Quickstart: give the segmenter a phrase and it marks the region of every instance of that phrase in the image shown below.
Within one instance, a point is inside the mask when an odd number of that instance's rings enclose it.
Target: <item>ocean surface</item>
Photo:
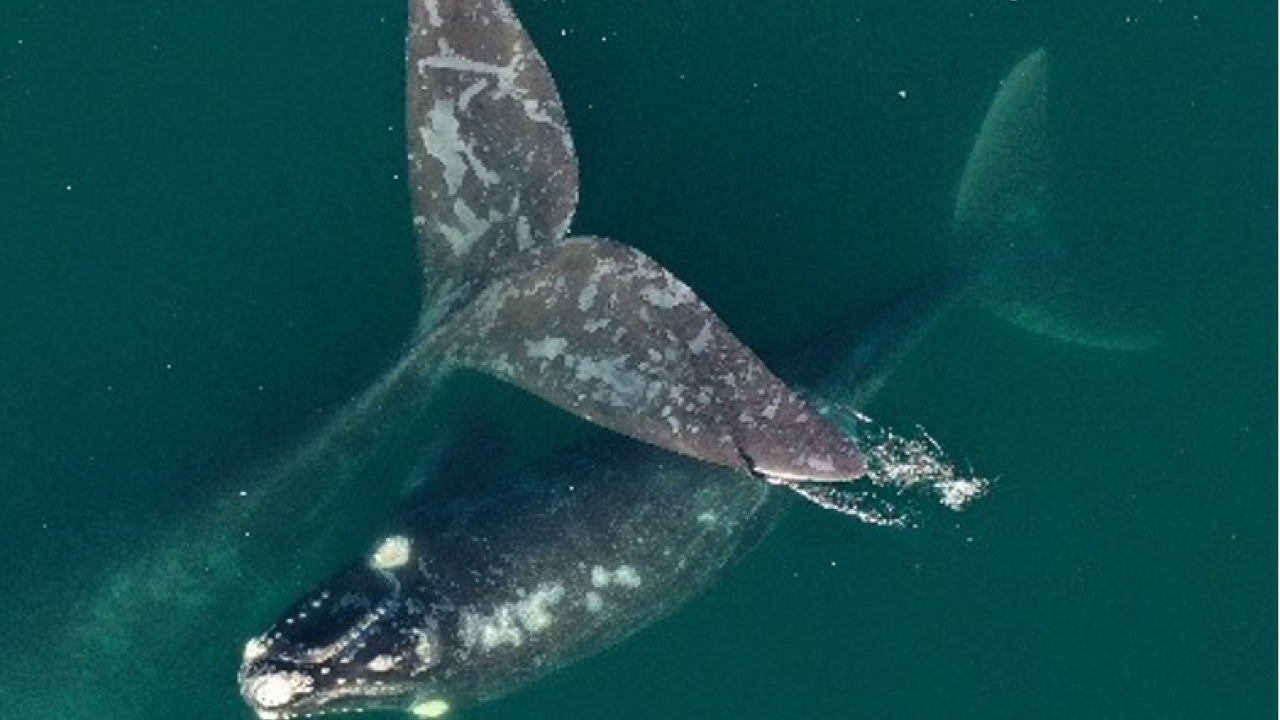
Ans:
[[[1051,115],[1062,235],[1080,246],[1072,268],[1102,290],[1096,312],[1160,338],[1154,346],[1116,352],[1017,330],[975,307],[959,307],[901,367],[869,410],[883,422],[922,426],[979,475],[997,478],[994,492],[968,512],[911,530],[876,529],[808,507],[797,508],[749,559],[682,611],[624,644],[504,701],[464,712],[470,718],[1271,718],[1277,617],[1266,606],[1275,587],[1276,405],[1274,321],[1276,176],[1275,4],[1131,1],[1101,3],[661,0],[652,2],[524,1],[516,6],[556,77],[581,155],[583,192],[575,230],[612,236],[645,250],[687,280],[751,346],[782,347],[840,315],[905,291],[947,257],[951,198],[969,146],[998,80],[1024,54],[1043,45],[1052,55]],[[76,681],[44,673],[37,650],[103,571],[131,557],[208,497],[232,492],[227,477],[280,451],[371,380],[403,347],[418,308],[418,282],[403,165],[403,8],[397,3],[7,2],[0,11],[0,396],[0,715],[59,696],[55,720],[147,720],[78,705]],[[175,720],[241,717],[233,661],[221,673],[118,685],[120,696],[171,697]],[[506,408],[501,417],[533,449],[575,429],[532,401]],[[238,648],[243,641],[212,612],[207,625],[170,639],[177,646]],[[148,647],[135,647],[127,664],[149,666]]]

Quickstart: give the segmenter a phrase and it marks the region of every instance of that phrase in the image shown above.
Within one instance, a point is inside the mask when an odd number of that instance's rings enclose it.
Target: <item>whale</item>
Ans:
[[[382,375],[294,445],[232,476],[211,479],[209,493],[158,528],[148,526],[102,566],[70,572],[63,586],[23,600],[25,633],[18,633],[12,645],[42,676],[38,683],[16,668],[0,675],[6,717],[155,718],[192,706],[218,706],[224,689],[207,679],[237,664],[237,649],[205,638],[211,617],[243,638],[266,622],[298,593],[325,578],[350,551],[351,539],[366,537],[395,512],[405,474],[451,419],[439,396],[466,375],[497,377],[593,423],[670,452],[737,472],[760,484],[847,483],[866,474],[857,439],[779,379],[686,284],[643,252],[611,239],[568,235],[578,193],[578,162],[558,94],[537,51],[502,3],[418,4],[416,28],[424,31],[441,12],[451,14],[449,46],[426,46],[440,37],[421,33],[409,38],[408,163],[413,214],[405,228],[417,238],[423,287],[420,316],[402,353]],[[482,26],[460,22],[465,17],[495,22]]]
[[[349,566],[299,596],[267,629],[248,638],[237,678],[246,705],[264,720],[392,709],[430,718],[502,698],[570,664],[592,656],[668,615],[717,580],[764,537],[798,494],[821,506],[885,525],[907,525],[917,501],[960,510],[987,491],[988,482],[961,471],[927,435],[911,437],[880,427],[856,409],[871,401],[899,363],[960,300],[985,301],[1017,244],[1039,242],[1051,172],[1047,126],[1049,63],[1047,52],[1039,49],[1022,59],[1002,80],[974,142],[959,183],[952,227],[954,261],[869,316],[856,313],[815,336],[784,349],[781,369],[829,412],[846,434],[858,437],[867,474],[859,485],[799,481],[777,484],[755,482],[748,473],[612,435],[554,453],[483,484],[427,484]],[[415,1],[410,16],[409,67],[433,67],[432,53],[447,52],[447,66],[469,68],[490,62],[456,50],[463,46],[498,54],[508,44],[523,47],[529,42],[510,7],[493,0],[457,7],[447,2]],[[491,139],[527,151],[538,138],[493,135]],[[447,464],[451,475],[475,473],[475,461]],[[463,81],[451,87],[464,95],[472,86]]]

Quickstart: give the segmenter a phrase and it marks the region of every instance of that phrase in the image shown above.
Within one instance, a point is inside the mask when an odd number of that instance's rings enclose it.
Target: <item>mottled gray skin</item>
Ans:
[[[407,41],[407,124],[411,192],[428,290],[420,331],[421,343],[445,361],[489,373],[604,427],[685,455],[757,474],[773,481],[856,479],[866,468],[854,441],[832,426],[768,370],[684,283],[638,250],[605,239],[565,237],[578,196],[578,173],[573,143],[551,75],[510,8],[500,0],[412,0]]]

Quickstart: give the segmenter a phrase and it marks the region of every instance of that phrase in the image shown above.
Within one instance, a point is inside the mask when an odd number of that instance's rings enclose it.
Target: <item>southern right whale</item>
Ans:
[[[791,496],[733,471],[618,438],[609,438],[551,456],[479,491],[472,486],[426,489],[381,535],[364,558],[302,595],[270,628],[247,641],[238,681],[245,700],[263,720],[339,712],[399,709],[427,718],[500,697],[633,634],[702,590],[763,536]],[[1037,240],[1051,172],[1046,126],[1048,60],[1044,50],[1027,55],[1005,78],[983,122],[961,178],[953,224],[958,259],[918,289],[871,318],[852,318],[795,349],[788,367],[805,380],[816,396],[838,404],[869,401],[899,361],[957,301],[997,280],[1009,246]],[[984,483],[961,475],[929,441],[867,432],[865,417],[851,417],[850,432],[858,431],[870,469],[864,489],[887,488],[890,514],[917,491],[955,509],[982,493]],[[506,43],[527,42],[509,9],[499,2],[476,3],[463,31],[476,47],[492,52]],[[858,488],[796,481],[786,486],[820,504],[874,520],[893,518],[862,505]],[[453,27],[435,2],[414,2],[411,39],[423,28],[437,40],[429,48],[452,47]],[[501,141],[524,149],[538,140],[515,136]],[[454,58],[449,64],[464,67],[470,60]],[[419,60],[411,43],[409,66]]]
[[[301,590],[327,576],[349,540],[379,526],[396,505],[404,472],[433,433],[431,403],[441,383],[460,369],[478,370],[523,388],[588,420],[660,447],[774,482],[851,480],[864,474],[864,462],[854,440],[778,379],[682,281],[639,251],[610,240],[566,237],[577,198],[577,161],[558,97],[540,58],[517,25],[496,23],[451,35],[452,46],[415,49],[407,100],[411,128],[409,165],[424,287],[420,319],[404,353],[392,367],[292,450],[217,485],[216,496],[154,532],[141,532],[110,562],[28,601],[42,614],[15,643],[31,666],[43,669],[40,683],[18,672],[0,678],[6,717],[152,718],[172,715],[184,705],[217,705],[217,686],[206,682],[220,666],[235,667],[236,649],[201,638],[213,616],[246,636]],[[444,12],[498,21],[504,4],[418,3],[421,18]]]

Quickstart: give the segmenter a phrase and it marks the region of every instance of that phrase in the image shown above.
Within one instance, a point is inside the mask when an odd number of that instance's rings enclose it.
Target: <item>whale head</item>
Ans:
[[[448,709],[446,701],[429,695],[431,673],[444,657],[431,609],[418,600],[406,599],[400,574],[410,571],[412,550],[406,537],[392,536],[384,539],[365,562],[346,569],[319,589],[298,601],[269,632],[246,642],[239,678],[241,696],[262,720],[273,720],[370,709],[408,710],[425,717],[438,716]]]

